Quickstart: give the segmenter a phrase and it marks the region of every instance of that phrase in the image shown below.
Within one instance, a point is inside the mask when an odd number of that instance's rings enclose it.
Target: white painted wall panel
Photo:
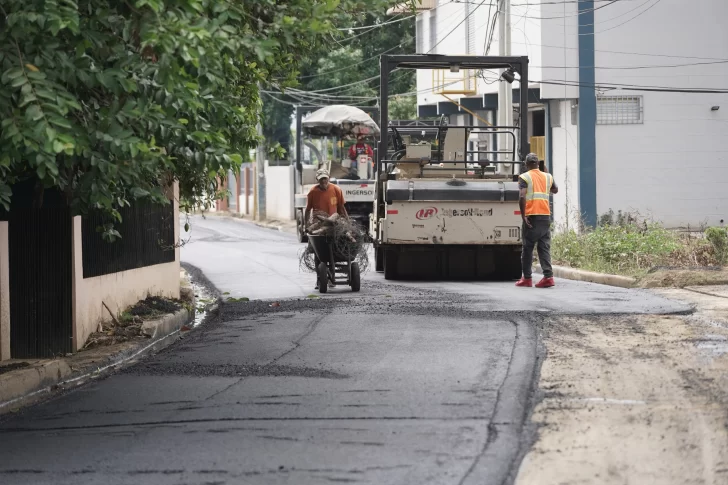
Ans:
[[[489,9],[489,3],[472,2],[468,4],[446,0],[441,0],[438,8],[418,15],[422,20],[421,36],[425,38],[420,43],[425,47],[424,54],[428,52],[445,55],[484,55],[489,31],[488,27],[489,21],[493,19],[497,8],[495,4]],[[541,6],[537,4],[512,6],[512,56],[528,55],[530,60],[529,75],[530,79],[541,80],[541,51],[539,47],[541,40],[541,29],[540,24]],[[443,102],[448,100],[431,92],[421,92],[432,88],[432,72],[422,70],[417,73],[418,104],[433,104],[439,101]],[[477,89],[478,94],[498,92],[497,82],[489,84],[479,79]],[[498,28],[497,23],[488,55],[498,56]],[[430,19],[435,16],[436,34],[436,42],[431,42]],[[490,82],[498,77],[498,72],[486,73]],[[475,32],[471,39],[467,36],[469,28]],[[467,21],[463,21],[470,12],[474,12]],[[469,45],[475,48],[470,52]],[[517,81],[513,87],[519,87]],[[436,48],[431,50],[436,43]]]
[[[570,113],[571,100],[560,101],[560,127],[553,127],[551,140],[553,148],[552,171],[555,180],[560,192],[553,197],[554,208],[553,215],[557,230],[578,229],[580,216],[579,209],[579,193],[577,127],[571,124]]]
[[[533,76],[533,80],[540,80],[544,81],[578,83],[578,4],[574,2],[555,2],[541,5],[541,23],[540,31],[541,57],[542,65],[540,78]],[[548,84],[541,84],[541,98],[546,99],[565,99],[578,97],[578,86],[568,86]]]
[[[633,210],[652,217],[671,227],[697,226],[702,223],[715,225],[728,218],[728,94],[694,94],[615,90],[605,94],[643,95],[644,125],[597,125],[597,207],[600,214],[610,209]],[[713,62],[709,58],[728,59],[728,32],[722,24],[728,16],[728,2],[721,0],[702,0],[698,2],[663,0],[649,9],[637,8],[642,2],[620,2],[595,12],[597,83],[684,88],[725,88],[728,77],[728,63],[693,65],[688,64]],[[602,69],[605,67],[639,67],[639,69]],[[721,106],[720,111],[710,111],[713,105]],[[645,69],[649,66],[676,66]]]
[[[266,214],[268,219],[285,220],[294,220],[293,205],[293,174],[291,166],[266,166]]]

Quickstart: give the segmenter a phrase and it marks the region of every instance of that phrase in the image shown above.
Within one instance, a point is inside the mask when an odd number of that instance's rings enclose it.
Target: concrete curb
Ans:
[[[559,266],[552,267],[555,278],[560,278],[606,285],[624,288],[633,288],[637,286],[637,279],[623,276],[599,273]],[[534,272],[542,273],[542,268],[538,265],[534,265]]]
[[[175,341],[182,327],[194,320],[195,312],[182,309],[175,313],[166,315],[159,319],[144,323],[142,327],[145,334],[152,335],[151,341],[145,341],[110,355],[99,361],[77,368],[72,368],[65,359],[52,360],[31,368],[16,370],[0,376],[0,415],[28,404],[48,393],[61,388],[69,389],[120,367],[143,355],[163,348]]]
[[[159,319],[142,323],[142,330],[144,334],[149,336],[153,339],[169,334],[180,328],[194,319],[194,312],[191,312],[185,309],[183,309],[173,314],[166,315]]]

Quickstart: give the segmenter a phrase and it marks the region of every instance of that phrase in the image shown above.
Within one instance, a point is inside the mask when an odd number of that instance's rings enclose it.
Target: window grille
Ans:
[[[471,55],[475,55],[477,53],[476,48],[475,38],[476,34],[476,28],[475,23],[476,15],[473,14],[472,8],[470,4],[466,3],[464,6],[464,14],[467,19],[465,33],[466,50],[467,54]]]
[[[561,100],[549,100],[549,105],[550,127],[561,127]]]
[[[597,96],[597,124],[639,124],[643,123],[643,109],[642,96]]]

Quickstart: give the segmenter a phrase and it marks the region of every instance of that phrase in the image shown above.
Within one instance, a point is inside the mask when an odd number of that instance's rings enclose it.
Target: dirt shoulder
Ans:
[[[698,305],[698,312],[689,316],[641,316],[574,318],[559,318],[545,326],[543,338],[547,354],[541,370],[540,389],[542,399],[533,412],[532,420],[539,428],[537,441],[522,463],[516,481],[516,485],[657,483],[662,484],[728,484],[728,291],[724,287],[708,288],[708,292],[673,289],[658,290],[663,295]]]

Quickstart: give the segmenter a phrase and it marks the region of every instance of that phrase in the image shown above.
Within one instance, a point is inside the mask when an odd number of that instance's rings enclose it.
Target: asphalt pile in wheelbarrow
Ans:
[[[307,231],[311,235],[322,235],[329,236],[334,246],[334,252],[345,257],[350,257],[353,262],[357,262],[362,273],[368,269],[368,259],[366,243],[368,239],[365,231],[354,221],[345,217],[340,217],[337,213],[331,216],[322,212],[313,212],[313,222]],[[312,248],[309,243],[300,253],[300,269],[310,272],[316,272],[315,256]]]

